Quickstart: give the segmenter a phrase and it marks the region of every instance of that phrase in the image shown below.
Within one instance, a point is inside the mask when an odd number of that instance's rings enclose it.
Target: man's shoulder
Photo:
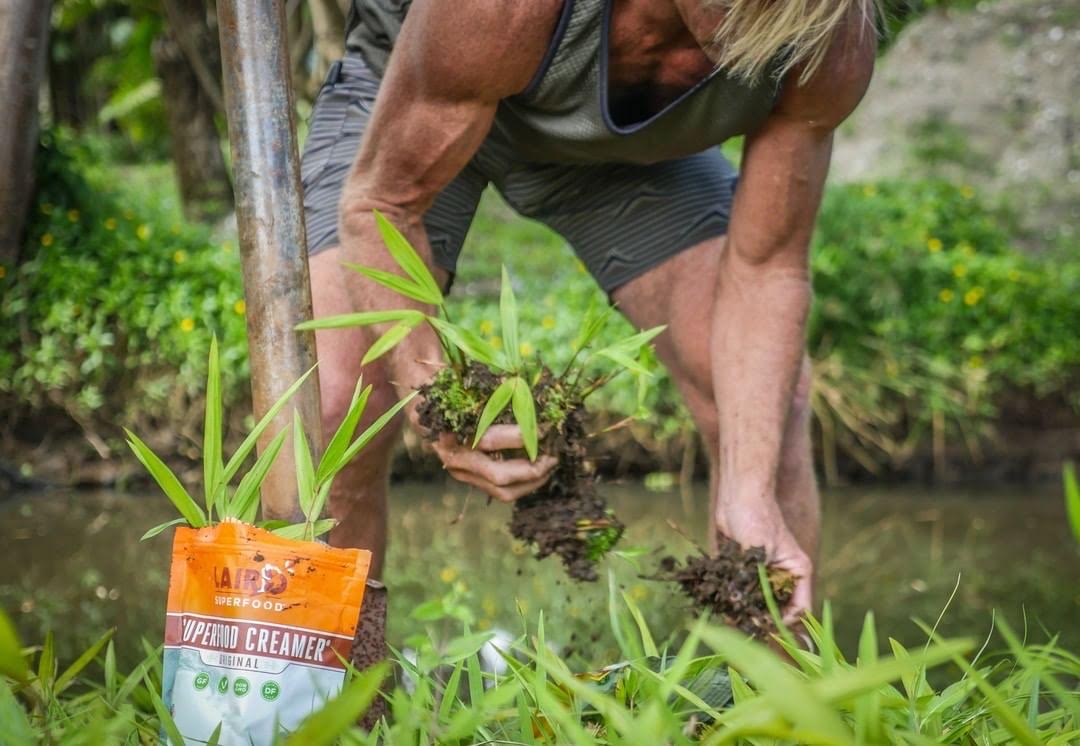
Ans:
[[[567,0],[427,0],[413,6],[409,16],[419,16],[421,44],[426,50],[434,68],[439,68],[459,79],[490,83],[501,90],[506,84],[506,96],[524,87],[540,64],[550,44]]]

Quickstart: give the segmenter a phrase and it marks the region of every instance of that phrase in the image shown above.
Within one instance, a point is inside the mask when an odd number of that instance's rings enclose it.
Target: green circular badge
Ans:
[[[264,699],[268,701],[273,701],[277,699],[280,694],[280,687],[275,681],[268,681],[262,685],[261,694]]]
[[[219,680],[217,687],[218,692],[223,694],[228,692],[229,688],[229,681],[227,676],[222,676]]]
[[[247,695],[250,689],[250,684],[248,680],[244,678],[237,678],[234,682],[233,687],[233,691],[236,696],[241,697]]]
[[[202,690],[206,688],[210,681],[210,677],[208,673],[204,672],[200,672],[195,677],[193,683],[195,690]]]

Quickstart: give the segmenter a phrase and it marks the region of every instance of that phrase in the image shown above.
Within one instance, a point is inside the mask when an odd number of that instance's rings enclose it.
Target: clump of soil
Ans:
[[[510,524],[511,535],[534,547],[539,560],[553,554],[561,559],[570,578],[581,581],[595,581],[598,577],[595,564],[620,540],[624,527],[595,489],[595,482],[585,456],[584,405],[546,367],[533,390],[541,436],[540,451],[556,456],[558,463],[548,483],[538,491],[515,502]],[[434,434],[452,433],[465,443],[472,443],[482,408],[503,378],[475,361],[469,365],[460,378],[451,368],[443,369],[432,382],[419,390],[423,399],[418,411],[420,423]],[[512,424],[514,420],[511,410],[507,407],[493,424]]]
[[[669,556],[662,559],[657,579],[675,581],[700,609],[710,611],[727,624],[754,638],[765,638],[775,631],[775,625],[767,607],[759,579],[758,565],[766,561],[764,549],[757,546],[744,551],[735,541],[721,536],[718,551],[712,556],[703,554],[687,558],[684,564]],[[782,608],[790,599],[794,589],[794,576],[780,568],[768,567],[767,574],[777,605]]]

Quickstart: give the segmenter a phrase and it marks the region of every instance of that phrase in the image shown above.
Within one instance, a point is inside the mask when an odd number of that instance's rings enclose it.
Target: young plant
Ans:
[[[411,309],[350,313],[306,322],[296,327],[303,330],[332,329],[397,322],[374,342],[361,361],[365,365],[390,351],[422,323],[430,325],[439,340],[456,383],[463,383],[473,362],[482,364],[502,379],[484,401],[470,438],[474,446],[509,406],[522,433],[525,449],[531,461],[537,459],[543,416],[538,416],[537,387],[558,389],[560,401],[579,405],[592,393],[625,370],[644,380],[652,374],[641,359],[642,353],[665,326],[645,330],[598,350],[587,350],[612,316],[612,306],[599,311],[591,305],[582,322],[581,332],[573,344],[571,361],[558,376],[521,354],[517,302],[507,270],[503,266],[500,302],[501,349],[466,327],[451,322],[446,299],[426,265],[399,230],[376,210],[376,223],[388,251],[405,276],[361,265],[346,264],[351,269],[405,297],[436,307],[434,315]],[[601,358],[618,366],[589,379],[586,373]]]
[[[310,369],[286,390],[248,434],[227,462],[223,459],[221,373],[217,338],[211,340],[208,367],[203,452],[203,501],[202,506],[192,497],[172,470],[135,434],[125,429],[131,449],[179,512],[182,517],[154,526],[143,535],[142,540],[151,538],[174,526],[184,524],[196,528],[212,525],[218,520],[234,520],[255,523],[259,506],[259,490],[283,445],[288,430],[279,431],[233,490],[230,485],[266,428],[315,369]],[[349,411],[323,454],[316,469],[298,414],[294,415],[293,431],[299,502],[306,521],[298,524],[270,521],[257,524],[287,538],[311,540],[333,528],[334,521],[321,518],[334,477],[411,399],[414,394],[398,402],[366,429],[356,440],[352,440],[372,387],[364,387],[361,379],[357,384]]]

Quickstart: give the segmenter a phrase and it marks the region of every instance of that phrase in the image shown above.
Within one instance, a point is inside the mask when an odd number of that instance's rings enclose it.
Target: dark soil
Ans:
[[[758,565],[765,562],[765,552],[761,546],[743,550],[736,542],[721,536],[719,549],[714,556],[701,555],[690,557],[683,563],[670,556],[663,559],[657,579],[668,580],[678,583],[699,609],[714,613],[727,625],[735,627],[751,637],[765,638],[775,631],[775,625],[767,607],[765,597],[759,581]],[[777,568],[768,568],[768,575],[774,598],[781,609],[790,599],[794,588],[794,579],[791,574]]]
[[[581,581],[595,581],[598,577],[595,565],[618,541],[624,528],[595,489],[595,481],[585,454],[584,406],[568,397],[550,372],[546,368],[539,383],[534,387],[541,438],[540,451],[557,456],[558,463],[549,482],[540,490],[515,502],[510,524],[511,535],[533,547],[539,559],[555,554],[562,560],[570,578]],[[423,399],[418,411],[420,423],[434,434],[452,432],[463,442],[472,443],[479,416],[488,398],[501,381],[499,376],[480,364],[472,363],[459,382],[449,369],[442,371],[432,383],[419,389]],[[512,412],[509,407],[496,419],[495,424],[513,424]]]

